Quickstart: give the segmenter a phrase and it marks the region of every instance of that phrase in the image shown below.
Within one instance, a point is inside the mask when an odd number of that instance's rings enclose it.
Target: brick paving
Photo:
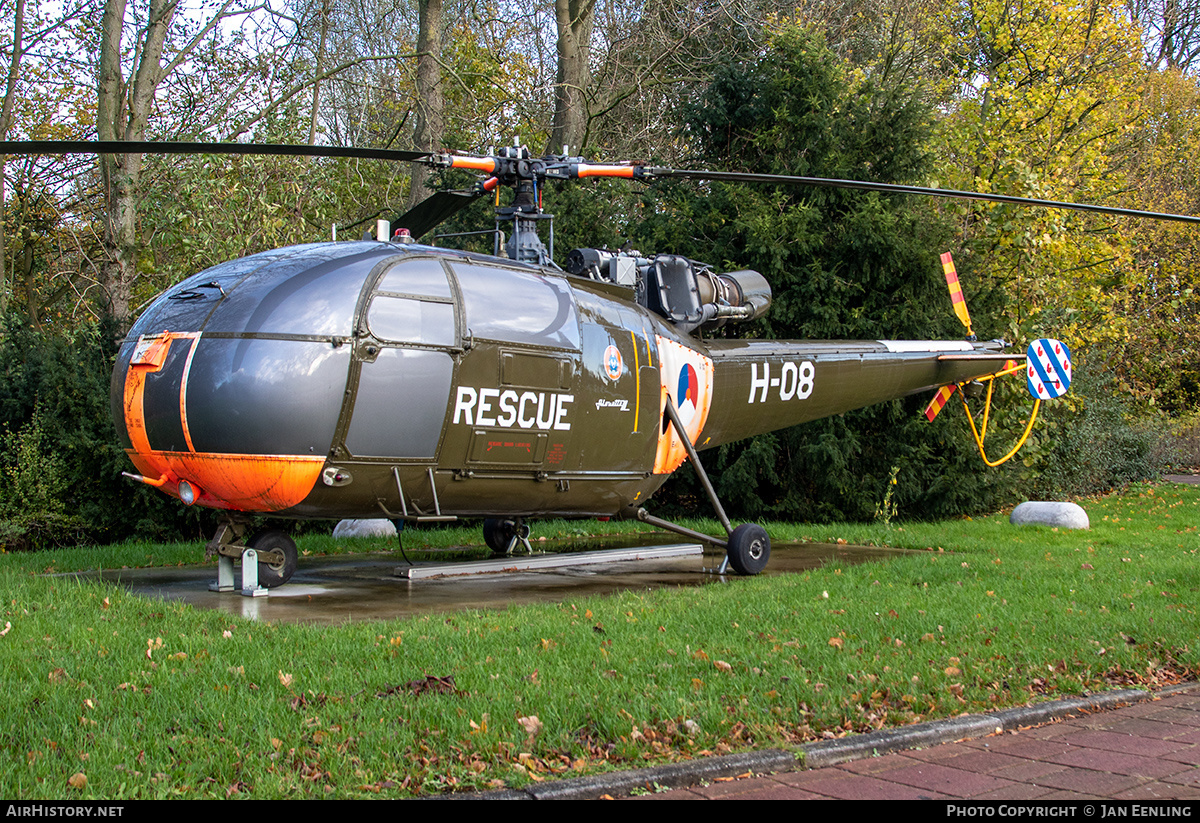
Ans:
[[[982,737],[876,756],[865,746],[861,757],[821,768],[714,780],[703,784],[629,798],[720,800],[780,799],[1087,800],[1200,800],[1200,687],[1193,686],[1164,693],[1146,702],[1095,712],[1069,711],[1057,722]]]

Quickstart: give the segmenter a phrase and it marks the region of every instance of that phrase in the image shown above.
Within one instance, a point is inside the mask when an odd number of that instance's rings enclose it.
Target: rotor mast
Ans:
[[[629,165],[598,165],[585,163],[583,158],[566,154],[534,157],[526,146],[503,147],[496,155],[488,157],[442,154],[433,156],[424,161],[435,167],[464,169],[488,173],[489,177],[477,183],[472,191],[459,194],[479,196],[503,186],[513,189],[511,204],[503,206],[497,202],[495,210],[496,232],[501,237],[502,224],[511,223],[511,235],[505,245],[505,255],[510,259],[533,264],[558,268],[554,262],[553,215],[542,211],[542,190],[547,179],[566,180],[604,176],[628,178],[638,177],[641,167]],[[542,241],[539,230],[545,224],[548,244]],[[412,212],[422,209],[419,204]]]

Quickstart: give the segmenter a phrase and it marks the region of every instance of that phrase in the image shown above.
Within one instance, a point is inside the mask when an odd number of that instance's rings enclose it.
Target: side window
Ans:
[[[457,341],[455,315],[450,288],[445,271],[439,261],[428,258],[401,260],[385,272],[378,283],[367,312],[367,327],[373,335],[383,341],[399,343],[453,348]]]
[[[453,305],[449,303],[437,303],[378,294],[372,300],[368,313],[367,321],[370,332],[383,341],[445,347],[453,347],[456,341]]]
[[[578,319],[571,289],[564,279],[515,269],[464,264],[454,264],[454,271],[462,291],[466,325],[473,337],[545,347],[578,350],[581,345]]]
[[[376,291],[402,295],[451,299],[451,294],[445,271],[439,260],[429,258],[414,258],[402,260],[392,266],[381,278],[376,287]]]

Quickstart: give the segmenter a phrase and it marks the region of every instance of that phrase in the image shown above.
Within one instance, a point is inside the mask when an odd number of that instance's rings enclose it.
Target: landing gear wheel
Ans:
[[[484,520],[482,531],[485,543],[495,555],[506,555],[512,540],[516,533],[516,523],[509,519],[493,519]]]
[[[514,519],[488,519],[484,521],[483,532],[485,542],[496,556],[507,556],[512,554],[518,544],[524,546],[525,551],[532,554],[532,549],[528,540],[530,529],[520,517]]]
[[[737,527],[730,536],[727,543],[727,555],[730,564],[738,574],[748,576],[756,575],[765,569],[770,557],[770,539],[764,528],[756,524],[748,523]]]
[[[297,569],[298,555],[296,544],[287,534],[279,531],[267,531],[253,537],[248,543],[248,548],[254,549],[259,554],[258,571],[259,585],[269,589],[281,586],[288,581]]]

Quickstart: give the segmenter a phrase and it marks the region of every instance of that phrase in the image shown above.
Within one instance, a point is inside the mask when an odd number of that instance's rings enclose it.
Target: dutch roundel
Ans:
[[[1050,399],[1060,397],[1069,389],[1072,373],[1069,348],[1060,341],[1048,338],[1032,341],[1027,350],[1027,387],[1031,395],[1039,399]]]
[[[686,427],[690,424],[697,411],[699,400],[699,381],[694,367],[689,363],[685,363],[680,370],[679,375],[676,396],[677,406],[681,421]]]

